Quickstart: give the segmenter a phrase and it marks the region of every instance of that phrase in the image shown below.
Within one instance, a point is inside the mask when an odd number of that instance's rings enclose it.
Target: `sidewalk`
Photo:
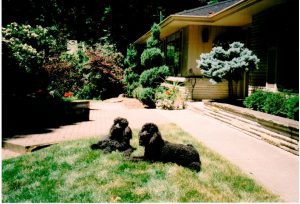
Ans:
[[[298,156],[291,154],[269,144],[244,134],[237,130],[209,117],[188,110],[170,111],[151,109],[140,109],[126,108],[123,104],[119,103],[91,102],[90,121],[82,122],[71,125],[62,126],[56,129],[52,129],[50,133],[28,135],[13,139],[9,139],[11,143],[26,145],[53,143],[57,143],[63,141],[84,138],[96,137],[100,135],[107,134],[114,118],[119,116],[127,118],[132,129],[140,129],[145,122],[153,122],[157,124],[175,123],[210,148],[218,153],[231,162],[236,165],[247,174],[274,193],[280,195],[285,201],[292,202],[298,202],[299,198],[299,169]],[[5,159],[4,155],[1,156]]]
[[[288,202],[299,202],[299,160],[298,156],[294,155],[258,139],[249,136],[223,123],[200,114],[198,114],[188,110],[176,111],[155,110],[172,122],[175,123],[193,136],[197,138],[208,147],[217,152],[225,158],[240,168],[244,172],[274,193],[280,195],[282,199]]]

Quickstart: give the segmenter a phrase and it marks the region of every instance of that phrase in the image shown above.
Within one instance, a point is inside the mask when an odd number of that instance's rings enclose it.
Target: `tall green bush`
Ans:
[[[136,61],[136,55],[137,53],[131,44],[127,50],[127,55],[125,59],[125,65],[128,67],[125,71],[124,82],[126,86],[126,92],[128,96],[132,96],[140,100],[147,105],[151,107],[155,106],[155,93],[159,90],[159,86],[170,73],[169,69],[164,63],[164,56],[162,52],[159,47],[160,45],[160,29],[157,24],[153,24],[151,28],[151,35],[147,42],[146,48],[145,48],[140,57],[140,67],[136,68],[138,63]]]

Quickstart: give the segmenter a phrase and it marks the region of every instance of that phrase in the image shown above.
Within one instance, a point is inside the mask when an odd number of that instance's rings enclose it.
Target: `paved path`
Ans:
[[[178,111],[165,111],[159,110],[160,114],[167,118],[198,139],[208,147],[217,152],[237,166],[254,179],[271,191],[281,196],[285,201],[292,202],[299,202],[299,157],[274,146],[245,134],[223,123],[209,117],[186,110]]]
[[[147,122],[153,122],[160,124],[173,122],[198,139],[207,146],[217,152],[237,166],[250,176],[274,193],[280,195],[285,201],[292,202],[298,202],[299,198],[299,165],[298,156],[291,154],[262,141],[251,137],[216,120],[189,110],[173,111],[138,109],[128,109],[120,103],[91,102],[90,121],[82,122],[76,124],[63,126],[53,130],[49,133],[21,136],[15,139],[11,139],[10,142],[27,145],[42,144],[82,138],[95,137],[99,135],[107,134],[114,118],[118,116],[125,117],[128,119],[131,128],[136,129],[140,129],[143,124]]]

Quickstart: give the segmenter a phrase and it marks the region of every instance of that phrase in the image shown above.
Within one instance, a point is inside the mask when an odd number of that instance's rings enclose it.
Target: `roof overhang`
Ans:
[[[166,37],[184,27],[192,25],[200,25],[223,26],[243,26],[248,25],[252,23],[252,17],[253,15],[262,11],[270,7],[288,1],[286,0],[241,0],[235,4],[217,13],[215,13],[209,16],[201,16],[179,15],[171,15],[169,16],[159,24],[161,31],[161,39]],[[134,43],[139,44],[144,44],[151,34],[151,30],[145,34],[135,41]]]

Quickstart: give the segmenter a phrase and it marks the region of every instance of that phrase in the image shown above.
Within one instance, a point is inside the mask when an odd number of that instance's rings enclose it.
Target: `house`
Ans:
[[[243,98],[256,89],[265,89],[273,91],[280,89],[292,89],[298,91],[299,81],[299,21],[298,17],[299,7],[297,0],[228,0],[214,4],[183,11],[169,16],[159,24],[161,31],[162,49],[165,53],[167,65],[173,69],[175,76],[170,80],[184,82],[191,99],[224,99],[228,97],[228,82],[224,81],[216,85],[211,84],[208,79],[201,76],[201,71],[197,67],[196,59],[199,59],[201,53],[205,53],[210,52],[213,46],[226,42],[241,41],[258,56],[260,60],[259,69],[249,74],[245,74],[243,79],[234,85],[235,93],[238,98]],[[136,44],[145,44],[152,31],[148,32],[135,41]]]

